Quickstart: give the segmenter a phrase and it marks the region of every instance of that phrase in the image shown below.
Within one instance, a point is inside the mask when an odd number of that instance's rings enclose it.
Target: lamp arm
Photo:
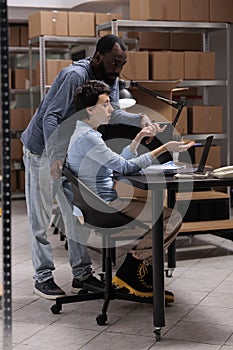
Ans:
[[[153,96],[167,104],[177,109],[178,110],[173,122],[172,125],[175,127],[177,123],[183,108],[185,105],[185,101],[181,100],[175,101],[167,98],[161,95],[155,91],[147,88],[135,81],[130,81],[130,87],[136,87],[145,92]]]
[[[173,107],[178,109],[181,107],[179,106],[185,103],[182,101],[175,101],[167,98],[161,95],[155,91],[147,88],[135,81],[130,81],[130,87],[136,87],[143,91],[144,91],[149,94],[159,99]]]

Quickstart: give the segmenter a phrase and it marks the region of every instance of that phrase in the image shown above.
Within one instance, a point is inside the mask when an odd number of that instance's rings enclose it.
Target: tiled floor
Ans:
[[[233,350],[233,242],[213,235],[207,235],[191,237],[178,237],[177,266],[171,278],[165,278],[166,288],[174,292],[176,298],[174,304],[166,308],[166,326],[163,330],[161,341],[156,343],[153,334],[152,305],[141,304],[124,301],[112,301],[110,305],[108,326],[98,326],[95,320],[96,316],[101,310],[102,300],[65,305],[60,315],[51,314],[50,308],[54,302],[39,297],[32,292],[33,285],[30,255],[30,242],[28,230],[28,223],[24,201],[13,201],[12,231],[13,235],[12,243],[13,325],[13,350],[58,350],[62,349],[71,350],[139,350],[154,349],[187,350],[191,349],[204,350]],[[56,266],[55,277],[57,283],[69,293],[72,278],[66,251],[63,244],[51,229],[50,234]],[[101,258],[97,252],[90,251],[96,271],[100,271]],[[126,248],[118,248],[118,265],[122,261]],[[2,311],[0,311],[0,346],[3,345],[2,338]]]

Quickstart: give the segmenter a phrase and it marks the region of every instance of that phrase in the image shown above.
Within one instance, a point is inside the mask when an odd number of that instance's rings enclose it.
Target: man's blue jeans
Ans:
[[[88,231],[77,223],[77,218],[73,216],[71,203],[66,197],[63,191],[61,179],[54,181],[50,175],[50,169],[49,162],[47,157],[37,155],[24,148],[25,182],[25,189],[27,208],[31,230],[32,250],[32,262],[35,273],[33,278],[40,282],[45,281],[52,277],[52,272],[55,268],[53,260],[51,243],[47,239],[47,230],[50,226],[54,199],[55,197],[62,213],[68,244],[69,259],[72,269],[73,276],[81,280],[86,278],[91,272],[91,262],[87,250],[86,243],[88,236]]]

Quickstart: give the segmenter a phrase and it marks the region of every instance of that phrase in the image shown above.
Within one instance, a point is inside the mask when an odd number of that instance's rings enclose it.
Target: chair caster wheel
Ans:
[[[107,315],[101,314],[100,314],[96,317],[96,321],[98,325],[105,325],[107,320]]]
[[[62,306],[60,305],[55,304],[51,307],[50,311],[51,310],[53,314],[59,314],[62,309]]]
[[[168,277],[168,278],[172,277],[173,273],[173,270],[172,269],[168,269],[167,271],[166,269],[166,277]]]
[[[161,329],[159,328],[154,331],[155,335],[155,337],[156,341],[160,341],[161,339]]]

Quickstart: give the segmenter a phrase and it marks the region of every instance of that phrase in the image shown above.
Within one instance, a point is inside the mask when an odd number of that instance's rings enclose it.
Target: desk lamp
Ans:
[[[180,99],[181,100],[176,101],[169,99],[163,96],[155,91],[148,88],[147,88],[141,84],[136,81],[130,80],[128,88],[135,87],[160,100],[176,109],[177,109],[177,113],[171,125],[175,128],[183,108],[186,104],[186,102],[185,101]],[[120,101],[124,99],[124,98],[129,99],[133,99],[133,98],[131,94],[127,89],[127,85],[126,81],[122,80],[119,80],[119,87]],[[134,99],[132,102],[131,106],[135,104],[136,102]]]
[[[130,92],[126,88],[126,83],[124,80],[120,79],[119,80],[119,105],[121,109],[123,109],[131,107],[136,104],[136,100],[135,100]]]

